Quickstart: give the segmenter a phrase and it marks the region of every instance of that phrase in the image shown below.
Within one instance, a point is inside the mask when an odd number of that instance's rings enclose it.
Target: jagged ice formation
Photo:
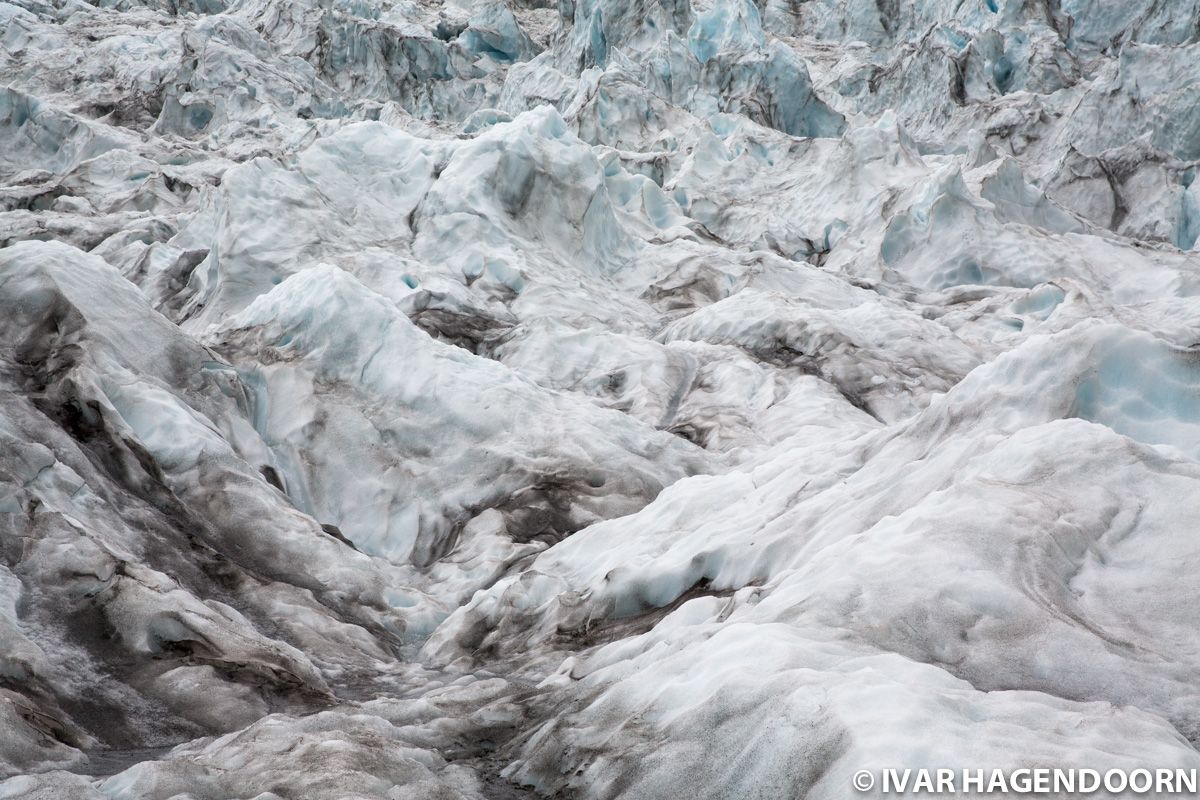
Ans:
[[[845,798],[860,767],[1200,767],[1200,181],[1200,2],[1191,0],[451,0],[6,0],[0,3],[0,797],[57,800],[360,798]]]

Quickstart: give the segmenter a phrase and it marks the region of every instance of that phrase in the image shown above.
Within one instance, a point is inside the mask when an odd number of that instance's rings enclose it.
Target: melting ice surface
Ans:
[[[745,0],[338,0],[8,0],[0,15],[0,797],[66,800],[345,798],[846,798],[858,768],[1200,768],[1200,357],[1199,6],[1198,2]]]

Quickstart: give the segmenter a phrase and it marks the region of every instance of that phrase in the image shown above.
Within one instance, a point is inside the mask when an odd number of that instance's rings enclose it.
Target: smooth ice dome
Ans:
[[[0,3],[0,800],[510,800],[523,797],[586,800],[845,800],[858,769],[1200,769],[1200,300],[1200,5],[1195,0],[1027,3],[1022,0],[452,0],[10,0]]]

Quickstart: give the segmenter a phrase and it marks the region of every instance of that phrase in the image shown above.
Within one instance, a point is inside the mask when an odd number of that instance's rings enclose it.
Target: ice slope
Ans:
[[[1200,9],[1195,2],[761,0],[8,0],[0,14],[0,798],[84,800],[279,798],[845,798],[857,768],[1200,767],[1200,548],[1193,533],[1200,495],[1200,107],[1195,88]]]
[[[504,366],[429,338],[392,303],[333,266],[318,266],[296,274],[231,318],[212,337],[216,351],[227,353],[253,391],[253,418],[279,466],[276,472],[285,491],[308,513],[332,521],[364,552],[427,568],[467,538],[464,527],[489,508],[499,511],[506,536],[520,543],[543,538],[552,542],[607,516],[635,510],[679,478],[708,467],[701,453],[688,443],[568,396],[548,393]],[[576,446],[564,449],[562,442],[578,436]],[[357,321],[353,327],[341,323],[351,316]]]
[[[812,674],[821,695],[841,692],[841,670],[889,673],[872,659],[902,657],[907,665],[958,678],[960,710],[937,723],[954,725],[955,714],[976,722],[968,738],[976,749],[986,737],[997,692],[1030,693],[1007,710],[1035,729],[1060,713],[1085,729],[1128,707],[1153,712],[1171,724],[1131,740],[1158,743],[1182,763],[1195,764],[1196,697],[1197,647],[1189,622],[1194,590],[1185,589],[1200,557],[1188,532],[1198,478],[1189,412],[1198,374],[1194,356],[1118,326],[1084,325],[1081,330],[1036,338],[979,370],[896,430],[871,431],[849,441],[804,443],[729,475],[683,480],[635,517],[594,526],[538,557],[525,574],[502,582],[452,616],[426,646],[433,657],[449,661],[475,650],[561,648],[574,637],[588,642],[653,609],[675,609],[650,631],[566,660],[552,681],[571,714],[551,721],[527,746],[513,773],[548,789],[590,785],[597,796],[664,795],[690,770],[688,790],[707,797],[794,792],[836,797],[861,762],[968,766],[980,751],[963,748],[954,737],[911,738],[908,711],[861,696],[834,703],[831,710],[804,692],[786,714],[777,703],[797,691],[789,669]],[[1006,741],[1009,719],[997,720],[997,740],[983,749],[997,763],[1023,763],[1028,740]],[[744,754],[738,765],[685,761],[696,739],[719,751]],[[579,773],[544,760],[566,744]],[[805,731],[779,752],[775,726]],[[819,767],[775,759],[819,752]],[[1082,739],[1070,758],[1100,758]],[[930,688],[916,673],[903,683],[919,694]],[[858,750],[859,738],[874,740],[884,753]],[[1045,697],[1075,703],[1043,709]],[[816,647],[829,661],[810,661]]]

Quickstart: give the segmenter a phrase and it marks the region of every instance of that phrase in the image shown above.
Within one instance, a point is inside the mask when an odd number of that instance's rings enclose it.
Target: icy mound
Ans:
[[[527,746],[513,773],[547,790],[586,785],[599,797],[635,790],[661,797],[678,780],[706,798],[787,790],[837,797],[858,763],[968,764],[982,752],[1002,763],[1021,763],[1049,744],[1040,730],[1073,730],[1058,756],[1082,764],[1100,758],[1092,726],[1114,724],[1112,735],[1162,749],[1154,757],[1194,766],[1198,757],[1176,731],[1194,737],[1200,713],[1191,684],[1200,656],[1187,621],[1194,591],[1156,593],[1156,586],[1186,586],[1200,556],[1186,532],[1200,473],[1184,454],[1157,454],[1106,429],[1063,418],[1080,415],[1080,395],[1128,404],[1135,393],[1154,403],[1155,388],[1096,390],[1096,364],[1111,364],[1132,354],[1187,358],[1146,337],[1115,328],[1096,328],[1032,342],[978,371],[897,431],[870,433],[843,447],[800,443],[747,473],[683,481],[631,519],[594,526],[539,557],[526,573],[476,597],[436,633],[426,649],[442,661],[475,651],[557,649],[612,640],[654,625],[651,631],[566,660],[550,684],[570,716],[550,722]],[[957,676],[958,713],[973,726],[968,749],[954,735],[913,741],[902,733],[921,712],[879,685],[880,700],[814,701],[848,691],[843,674],[892,675],[893,669],[915,670],[903,683],[917,709],[940,675]],[[689,760],[700,730],[708,747],[746,754],[736,769]],[[1134,718],[1112,719],[1114,706],[1154,711],[1173,724],[1133,734]],[[572,770],[566,779],[560,765],[563,736]],[[1029,739],[1006,733],[1018,718]],[[905,656],[890,670],[872,660]],[[1114,475],[1112,483],[1094,484],[1098,474]]]
[[[681,476],[706,468],[702,453],[677,438],[653,432],[622,415],[539,390],[503,366],[431,339],[389,302],[335,267],[323,266],[296,274],[231,318],[214,338],[218,350],[229,354],[252,388],[254,421],[274,455],[282,488],[307,512],[334,523],[364,552],[426,567],[450,552],[463,535],[463,527],[486,509],[500,509],[508,536],[517,541],[562,538],[597,519],[633,511]],[[562,449],[561,442],[578,436],[577,452]],[[351,315],[357,322],[352,328],[342,322]]]
[[[860,768],[1200,767],[1200,551],[1191,530],[1200,511],[1200,114],[1196,91],[1196,2],[765,0],[332,0],[11,0],[0,16],[0,798],[260,800],[279,798],[845,798]]]

